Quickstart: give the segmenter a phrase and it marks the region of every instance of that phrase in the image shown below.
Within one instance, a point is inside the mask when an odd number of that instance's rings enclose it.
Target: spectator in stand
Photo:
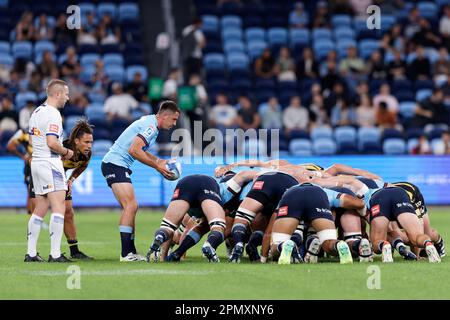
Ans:
[[[378,126],[383,129],[392,128],[398,128],[397,118],[397,114],[394,112],[389,110],[388,107],[387,103],[383,101],[380,101],[376,110],[376,120],[377,126]]]
[[[53,40],[54,34],[54,27],[49,24],[46,14],[42,13],[39,17],[37,25],[34,31],[35,31],[34,38],[36,41],[43,40]]]
[[[0,135],[5,131],[16,131],[18,128],[18,115],[14,108],[13,104],[10,98],[8,97],[4,97],[1,101],[0,118]]]
[[[324,106],[324,103],[323,98],[321,94],[314,94],[312,98],[312,103],[309,108],[310,110],[309,116],[311,125],[310,126],[311,128],[316,127],[318,127],[331,124],[330,123],[330,121],[328,117],[327,112]]]
[[[366,18],[367,16],[367,8],[371,5],[373,1],[371,0],[351,0],[349,1],[355,15],[356,16],[362,18]]]
[[[67,15],[63,13],[61,13],[58,17],[56,21],[55,31],[54,32],[55,35],[54,42],[62,46],[74,45],[75,43],[76,37],[76,33],[72,30],[68,29],[66,23],[67,19]]]
[[[319,73],[321,78],[325,77],[330,71],[329,72],[329,67],[328,67],[330,63],[337,65],[338,60],[337,57],[337,52],[334,50],[332,50],[327,53],[327,55],[326,60],[322,62],[319,66]]]
[[[21,90],[20,85],[20,80],[18,72],[14,69],[12,69],[10,73],[10,79],[7,86],[8,86],[8,90],[11,95],[15,95]]]
[[[439,78],[440,76],[447,75],[450,71],[450,59],[448,49],[442,46],[439,50],[439,57],[436,61],[433,66],[433,74],[435,79]]]
[[[328,28],[330,25],[330,14],[328,9],[328,5],[326,1],[320,1],[318,2],[317,3],[316,9],[316,14],[314,18],[313,27],[316,28]]]
[[[103,60],[97,60],[95,63],[95,71],[91,79],[91,92],[106,97],[108,87],[110,83],[110,80],[106,73],[104,69],[104,64]]]
[[[367,63],[367,73],[369,77],[369,80],[377,79],[378,80],[383,80],[387,79],[388,74],[387,73],[387,69],[380,51],[378,50],[377,50],[372,53],[368,62]]]
[[[18,114],[19,120],[19,128],[23,130],[24,132],[28,132],[29,130],[29,122],[31,115],[35,109],[36,107],[36,101],[31,100],[27,100],[25,105],[19,112],[19,116]]]
[[[444,104],[444,98],[443,91],[439,88],[435,88],[431,96],[427,99],[423,101],[418,104],[415,110],[415,114],[411,122],[412,127],[422,128],[429,124],[445,124],[450,125],[450,121],[449,114],[448,110]]]
[[[423,18],[419,18],[419,24],[420,28],[419,29],[414,35],[411,41],[417,45],[427,47],[432,47],[436,48],[441,45],[442,42],[439,36],[435,35],[427,19]]]
[[[39,72],[34,70],[28,83],[28,90],[31,91],[38,93],[39,93],[43,90],[42,79],[42,78]]]
[[[324,106],[327,111],[327,113],[330,117],[332,109],[337,105],[343,105],[347,106],[350,105],[350,98],[348,94],[348,92],[346,88],[342,82],[339,81],[334,84],[333,89],[332,91],[324,95],[325,99],[324,102]]]
[[[420,17],[420,13],[417,7],[414,7],[410,9],[408,16],[408,22],[407,20],[406,25],[404,28],[404,33],[407,38],[410,39],[414,36],[414,34],[420,30],[420,23],[419,25]]]
[[[276,75],[275,64],[275,60],[269,48],[265,48],[261,56],[256,59],[255,63],[255,67],[254,71],[256,76],[260,78],[267,79],[271,79]]]
[[[259,108],[259,112],[261,117],[262,123],[262,128],[267,129],[279,129],[283,126],[282,119],[282,114],[281,107],[276,97],[271,97],[266,104],[262,104]]]
[[[289,17],[289,24],[291,28],[306,28],[309,23],[309,18],[308,13],[304,11],[304,7],[303,3],[299,2],[296,2],[294,6],[294,10],[290,12]]]
[[[34,33],[33,18],[33,13],[30,11],[26,11],[22,14],[21,18],[17,24],[15,29],[16,33],[16,40],[19,41],[33,41],[34,39],[35,31]]]
[[[337,70],[337,66],[336,62],[332,61],[328,61],[327,64],[327,71],[326,75],[321,78],[321,85],[324,91],[329,90],[330,90],[338,83],[343,81],[342,77],[339,74]]]
[[[348,126],[355,125],[356,123],[356,115],[354,109],[343,99],[341,99],[333,108],[331,114],[331,123],[333,127],[342,126]]]
[[[373,105],[374,105],[376,109],[380,103],[381,102],[385,102],[389,111],[394,113],[397,114],[399,110],[399,104],[397,98],[390,93],[390,88],[389,84],[385,83],[380,86],[380,88],[379,93],[373,97]]]
[[[104,104],[104,111],[107,115],[109,121],[116,119],[123,119],[128,121],[132,121],[132,111],[138,109],[139,105],[138,101],[128,93],[124,93],[122,89],[122,85],[118,82],[112,83],[112,89],[113,95],[107,98]]]
[[[393,50],[394,60],[390,61],[387,68],[388,72],[388,80],[390,81],[394,80],[405,79],[406,77],[406,63],[403,58],[402,55],[401,51],[395,49]]]
[[[443,43],[447,48],[450,47],[450,4],[446,6],[445,6],[443,10],[444,14],[441,18],[439,22],[439,32],[443,39]]]
[[[89,101],[86,96],[87,95],[81,94],[76,97],[77,98],[72,99],[70,107],[78,111],[78,112],[83,114],[89,104]]]
[[[227,129],[235,129],[237,122],[237,112],[235,107],[231,106],[228,102],[227,95],[221,93],[216,96],[216,104],[211,109],[209,118],[210,126],[218,129],[224,132]]]
[[[190,77],[189,82],[189,86],[195,87],[195,94],[198,106],[199,107],[203,108],[208,102],[208,95],[206,90],[203,84],[202,85],[202,81],[201,77],[197,74],[192,74]]]
[[[89,44],[96,45],[98,42],[96,35],[97,25],[95,18],[95,16],[93,12],[89,12],[86,16],[86,20],[82,25],[80,30],[78,31],[77,40],[78,45]]]
[[[431,66],[430,60],[426,57],[424,48],[422,46],[418,46],[416,50],[416,56],[414,60],[408,66],[407,73],[408,71],[408,77],[412,80],[426,80],[430,78]]]
[[[362,80],[366,72],[366,66],[363,60],[358,56],[356,47],[352,46],[347,49],[347,57],[341,60],[339,67],[339,71],[342,76],[346,79],[347,83],[352,89],[356,87],[356,82]]]
[[[41,76],[45,78],[45,77],[49,77],[51,75],[51,71],[55,68],[57,68],[57,65],[53,58],[53,56],[51,52],[46,50],[47,51],[44,51],[41,63],[37,66],[37,69]]]
[[[98,41],[102,44],[116,44],[120,43],[121,37],[121,32],[120,27],[113,22],[111,16],[108,14],[103,15],[99,24],[97,28],[97,33]]]
[[[245,130],[252,129],[258,129],[261,123],[261,119],[259,115],[253,106],[250,100],[247,96],[240,96],[239,99],[239,105],[242,107],[238,111],[237,123],[238,127]]]
[[[380,49],[383,56],[387,51],[392,50],[398,50],[402,52],[405,50],[406,42],[407,42],[403,34],[402,30],[402,26],[399,24],[394,24],[390,29],[388,32],[383,35],[381,43],[381,47]]]
[[[430,144],[427,139],[426,135],[421,135],[418,140],[418,142],[417,146],[413,148],[411,152],[412,154],[421,155],[428,154],[432,154],[432,152]]]
[[[202,63],[202,59],[203,55],[202,50],[206,45],[206,39],[201,29],[202,27],[202,20],[199,18],[195,18],[192,23],[192,24],[186,27],[182,30],[181,45],[181,56],[183,63],[183,68],[184,82],[187,83],[192,73],[193,74],[201,74]]]
[[[61,72],[60,72],[63,77],[72,76],[77,76],[80,74],[81,70],[80,64],[79,64],[75,49],[73,46],[69,46],[66,50],[66,60],[62,63],[61,68]]]
[[[283,112],[283,124],[285,131],[286,136],[289,137],[292,131],[301,130],[309,130],[309,113],[307,109],[301,105],[301,100],[299,96],[295,96],[291,98],[290,104]]]
[[[319,69],[318,64],[314,57],[314,55],[311,48],[307,47],[303,49],[302,59],[297,63],[296,73],[297,75],[297,79],[301,79],[308,78],[315,79],[317,78],[319,73]]]
[[[360,102],[359,106],[356,109],[356,124],[360,127],[371,127],[375,125],[375,111],[372,105],[371,100],[368,95],[363,95],[359,97]]]
[[[276,73],[278,76],[278,81],[295,81],[297,80],[295,72],[296,65],[294,59],[291,57],[290,52],[288,47],[281,47],[279,53],[279,57],[276,64]]]
[[[179,75],[179,69],[175,68],[173,68],[170,72],[168,78],[164,83],[163,85],[162,96],[167,99],[169,99],[175,101],[177,98],[177,92],[179,81],[178,83]]]
[[[133,75],[133,77],[132,81],[128,84],[127,91],[138,101],[143,102],[147,102],[148,100],[148,87],[144,82],[141,73],[137,72]]]

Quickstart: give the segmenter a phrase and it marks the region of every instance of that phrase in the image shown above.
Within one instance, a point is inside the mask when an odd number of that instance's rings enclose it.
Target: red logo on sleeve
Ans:
[[[278,217],[282,216],[286,216],[288,213],[288,206],[282,206],[284,207],[280,207],[278,210]]]
[[[173,198],[177,198],[179,195],[179,189],[175,189],[173,196]]]
[[[264,182],[265,181],[256,181],[254,184],[252,189],[259,190],[261,190],[263,188]]]
[[[59,126],[57,125],[51,124],[49,127],[49,132],[58,133],[59,131]]]
[[[380,205],[376,205],[372,207],[371,210],[372,217],[373,217],[379,214],[380,212]]]

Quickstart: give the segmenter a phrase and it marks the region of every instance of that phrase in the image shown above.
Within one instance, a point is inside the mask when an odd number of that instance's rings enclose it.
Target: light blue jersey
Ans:
[[[129,169],[135,160],[128,152],[131,145],[136,136],[142,138],[145,143],[143,150],[145,151],[155,142],[159,132],[157,125],[157,120],[155,115],[142,116],[139,120],[134,121],[130,126],[128,126],[115,142],[108,152],[104,157],[102,161],[106,163],[110,163],[127,168]]]

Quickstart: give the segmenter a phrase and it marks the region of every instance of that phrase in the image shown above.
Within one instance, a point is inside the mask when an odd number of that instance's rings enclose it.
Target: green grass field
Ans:
[[[341,265],[335,262],[281,266],[272,263],[263,265],[250,264],[246,258],[239,265],[226,263],[225,245],[219,246],[220,264],[209,264],[201,256],[200,247],[204,240],[189,251],[187,260],[178,264],[158,263],[119,263],[120,242],[118,234],[118,211],[110,212],[99,212],[79,211],[76,216],[81,250],[95,257],[95,261],[71,263],[81,268],[81,289],[68,290],[66,283],[69,276],[67,272],[68,264],[27,264],[22,261],[26,250],[26,229],[28,215],[0,212],[0,299],[243,299],[450,299],[450,258],[445,256],[441,264],[433,265],[426,260],[417,262],[407,262],[396,256],[395,264],[383,265],[378,256],[371,265],[378,265],[381,271],[381,289],[368,289],[367,285],[369,264]],[[145,254],[154,232],[159,225],[163,212],[157,211],[141,210],[137,218],[136,245],[141,254]],[[431,222],[446,239],[450,239],[450,208],[431,208]],[[48,230],[42,230],[37,251],[46,259],[49,252],[49,241]],[[62,251],[69,252],[65,243]]]

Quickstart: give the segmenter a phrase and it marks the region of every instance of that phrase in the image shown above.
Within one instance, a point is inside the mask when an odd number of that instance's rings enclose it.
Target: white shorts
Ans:
[[[64,169],[62,160],[59,158],[33,158],[31,162],[31,172],[33,181],[34,191],[36,195],[44,195],[51,192],[58,191],[67,191],[66,177]]]

